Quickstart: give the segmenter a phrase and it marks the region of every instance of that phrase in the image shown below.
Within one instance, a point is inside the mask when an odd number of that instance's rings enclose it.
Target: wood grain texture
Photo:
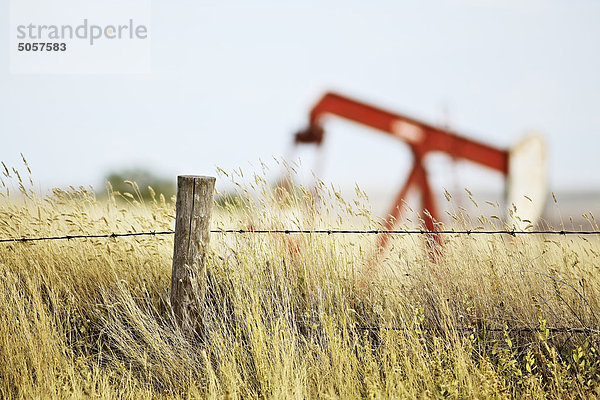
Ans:
[[[187,334],[193,334],[201,323],[200,319],[203,311],[199,309],[204,294],[206,270],[205,261],[210,239],[209,229],[214,199],[215,178],[203,176],[186,176],[178,176],[178,182],[176,206],[176,218],[171,286],[171,303],[177,320],[183,332]]]

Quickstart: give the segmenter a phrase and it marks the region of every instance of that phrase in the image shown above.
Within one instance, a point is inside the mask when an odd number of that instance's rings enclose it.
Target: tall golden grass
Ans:
[[[171,236],[12,243],[0,243],[0,398],[9,398],[490,398],[586,398],[599,397],[599,239],[529,236],[516,239],[503,236],[445,236],[444,256],[432,261],[421,236],[399,236],[374,270],[373,257],[374,236],[213,234],[206,272],[198,300],[202,310],[202,324],[196,335],[184,336],[174,319],[168,298],[173,242]],[[0,202],[0,238],[173,229],[174,203],[159,197],[143,204],[133,184],[131,195],[111,193],[107,201],[100,201],[87,189],[56,190],[49,196],[36,195],[14,170],[5,169]],[[320,191],[326,205],[317,210],[309,204],[315,199],[308,191],[272,193],[262,177],[252,177],[246,190],[254,190],[248,201],[221,202],[214,219],[214,228],[235,228],[249,225],[269,227],[376,227],[379,223],[361,202],[344,202],[334,189]],[[554,327],[591,327],[587,334],[554,331]]]

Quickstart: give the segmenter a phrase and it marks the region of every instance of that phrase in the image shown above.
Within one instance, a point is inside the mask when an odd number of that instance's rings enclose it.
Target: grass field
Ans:
[[[434,261],[428,255],[422,236],[402,236],[394,239],[390,250],[378,265],[373,263],[374,236],[212,234],[206,277],[201,277],[199,299],[204,317],[196,335],[186,338],[175,324],[169,300],[173,237],[94,239],[0,244],[0,398],[7,398],[454,398],[600,398],[600,322],[600,249],[598,238],[528,236],[515,239],[504,236],[445,236],[444,256]],[[101,233],[173,229],[175,204],[160,198],[142,203],[135,200],[135,192],[99,201],[85,189],[59,191],[46,197],[33,194],[14,172],[6,171],[0,203],[0,238],[64,234]],[[261,178],[253,177],[254,200],[229,206],[226,201],[215,210],[214,227],[242,228],[251,222],[264,227],[375,227],[378,223],[361,203],[346,203],[330,190],[323,195],[328,205],[317,212],[296,211],[311,197],[301,191],[286,199],[271,195]],[[492,220],[470,221],[456,215],[457,224],[490,226]],[[589,332],[564,332],[553,328],[590,328]],[[598,230],[590,215],[591,228]]]

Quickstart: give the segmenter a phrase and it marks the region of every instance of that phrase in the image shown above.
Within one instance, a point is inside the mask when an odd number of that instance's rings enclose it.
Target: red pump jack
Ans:
[[[312,109],[310,113],[308,127],[295,135],[295,144],[308,143],[321,145],[324,138],[323,120],[325,116],[332,115],[353,121],[381,131],[405,142],[410,148],[413,155],[413,164],[407,179],[395,199],[385,224],[385,231],[392,230],[401,216],[403,200],[411,190],[419,190],[422,204],[421,214],[428,232],[434,232],[440,230],[435,222],[440,220],[439,210],[428,177],[428,173],[424,160],[429,153],[438,152],[448,154],[454,159],[467,160],[492,169],[507,177],[509,173],[509,165],[511,150],[500,149],[465,137],[454,132],[396,113],[392,112],[334,93],[326,93]],[[380,251],[386,248],[391,235],[385,233],[379,236],[378,247]],[[441,242],[439,234],[433,234],[434,246],[439,252]]]

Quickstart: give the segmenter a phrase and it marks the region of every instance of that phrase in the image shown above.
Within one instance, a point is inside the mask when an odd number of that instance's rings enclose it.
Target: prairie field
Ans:
[[[430,256],[424,235],[395,235],[388,251],[377,258],[374,254],[376,235],[270,234],[212,233],[205,275],[197,276],[197,302],[202,318],[193,334],[181,332],[169,302],[173,247],[173,235],[0,243],[0,398],[210,398],[341,399],[370,398],[600,398],[600,244],[597,236],[523,235],[444,235],[443,255]],[[173,230],[175,201],[156,194],[152,200],[142,200],[134,183],[130,194],[110,192],[104,200],[85,187],[58,191],[40,196],[14,171],[5,171],[0,198],[0,239],[10,238]],[[214,205],[213,229],[237,229],[249,226],[293,229],[334,228],[375,229],[382,223],[369,212],[367,200],[344,201],[334,189],[321,186],[320,207],[309,190],[272,191],[261,177],[252,177],[248,186],[240,185],[238,196],[224,196]],[[448,227],[499,229],[506,223],[495,219],[469,218],[459,212],[449,218]],[[588,229],[599,230],[591,214]]]

